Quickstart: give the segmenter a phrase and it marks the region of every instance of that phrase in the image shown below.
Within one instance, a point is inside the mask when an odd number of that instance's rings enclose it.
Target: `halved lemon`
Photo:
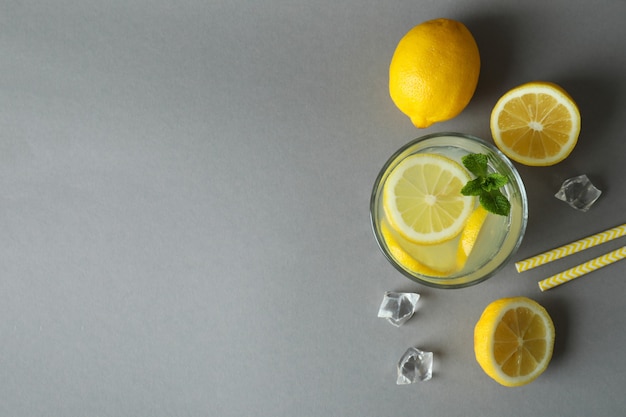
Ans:
[[[461,189],[470,179],[470,174],[457,162],[438,154],[422,153],[408,156],[393,169],[386,180],[383,192],[383,205],[385,213],[392,227],[410,241],[422,244],[436,244],[452,239],[460,233],[472,212],[475,202],[474,198],[461,195]]]
[[[525,297],[514,297],[497,300],[488,305],[482,314],[475,327],[474,334],[474,347],[476,360],[487,375],[502,385],[510,387],[525,385],[531,382],[544,372],[548,365],[552,356],[555,334],[554,326],[551,318],[545,309],[535,301]]]
[[[548,82],[530,82],[514,88],[503,95],[498,101],[492,111],[490,122],[492,135],[495,143],[500,150],[513,160],[526,165],[535,166],[547,166],[556,164],[566,158],[575,147],[579,135],[581,122],[579,110],[575,102],[565,90],[556,84]]]

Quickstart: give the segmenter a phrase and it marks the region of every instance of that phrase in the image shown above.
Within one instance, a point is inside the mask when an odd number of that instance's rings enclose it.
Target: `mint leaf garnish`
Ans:
[[[479,177],[474,179],[467,182],[465,186],[461,189],[461,193],[466,196],[478,196],[483,193],[482,182],[483,177]]]
[[[463,157],[462,161],[465,167],[473,174],[477,177],[483,177],[487,176],[487,155],[483,154],[468,154]]]
[[[468,181],[461,191],[464,196],[478,196],[480,204],[489,212],[499,215],[507,216],[510,211],[510,203],[506,197],[499,189],[508,183],[508,178],[502,174],[496,173],[488,173],[487,159],[487,155],[483,154],[468,154],[462,158],[463,165],[477,178]]]
[[[488,211],[498,215],[507,216],[510,210],[510,203],[506,197],[498,190],[492,190],[494,191],[486,192],[480,194],[479,199],[480,204]]]
[[[483,188],[487,191],[499,190],[502,187],[508,183],[508,178],[502,175],[497,173],[493,173],[484,178],[483,184]]]

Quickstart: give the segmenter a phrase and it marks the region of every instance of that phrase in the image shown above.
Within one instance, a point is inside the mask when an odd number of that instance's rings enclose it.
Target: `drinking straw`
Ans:
[[[592,247],[609,241],[625,235],[626,233],[626,223],[621,225],[576,241],[515,263],[515,267],[519,273],[542,265]]]
[[[598,269],[620,260],[626,257],[626,245],[618,249],[593,259],[577,266],[545,279],[538,283],[541,291],[544,291],[555,287]]]

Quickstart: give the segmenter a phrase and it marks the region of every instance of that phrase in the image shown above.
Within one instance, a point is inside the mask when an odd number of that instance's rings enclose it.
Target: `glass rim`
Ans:
[[[525,234],[528,220],[528,200],[524,183],[519,173],[510,159],[493,144],[481,138],[468,134],[456,132],[436,132],[421,136],[409,141],[394,152],[384,163],[375,180],[370,199],[370,222],[376,242],[380,250],[394,268],[411,280],[424,285],[436,288],[451,289],[469,287],[486,280],[494,275],[506,265],[519,248]],[[514,243],[506,257],[496,266],[491,270],[473,280],[457,283],[445,283],[446,277],[432,277],[409,271],[402,267],[393,257],[385,246],[384,241],[375,217],[383,180],[391,165],[398,160],[398,157],[411,148],[421,142],[438,137],[449,137],[470,140],[488,149],[505,165],[510,172],[515,182],[514,186],[519,192],[519,197],[521,204],[521,224]],[[470,274],[455,276],[454,279],[458,280]],[[484,263],[478,270],[486,265]]]

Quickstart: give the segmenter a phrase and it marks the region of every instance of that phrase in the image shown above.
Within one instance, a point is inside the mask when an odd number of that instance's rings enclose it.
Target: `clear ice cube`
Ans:
[[[593,185],[587,176],[585,174],[565,180],[559,190],[555,195],[556,198],[565,202],[575,209],[585,212],[591,207],[600,196],[602,192]]]
[[[415,312],[420,295],[416,293],[390,292],[386,292],[378,312],[378,317],[387,319],[394,326],[399,327],[411,318]]]
[[[411,384],[420,381],[427,381],[432,378],[433,356],[432,352],[421,351],[421,350],[411,346],[404,354],[398,363],[397,368],[397,384],[400,385]]]

